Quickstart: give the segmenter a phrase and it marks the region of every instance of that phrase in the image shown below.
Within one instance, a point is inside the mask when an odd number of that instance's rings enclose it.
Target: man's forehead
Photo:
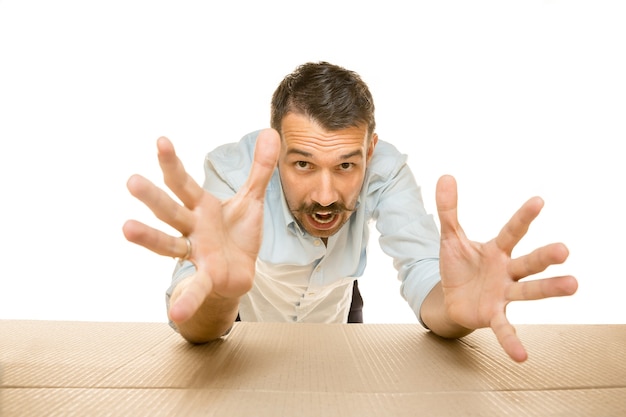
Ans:
[[[324,125],[308,115],[290,112],[283,118],[281,126],[281,136],[286,135],[305,135],[327,137],[343,136],[347,134],[352,135],[356,134],[360,138],[365,138],[368,133],[368,128],[366,124],[352,125],[337,129],[326,129]]]
[[[291,117],[287,116],[282,126],[281,137],[288,153],[299,152],[297,153],[309,152],[316,149],[343,149],[343,153],[353,153],[358,150],[363,148],[366,143],[367,137],[367,131],[366,127],[354,126],[344,129],[332,130],[326,130],[314,121],[306,117],[302,116]]]

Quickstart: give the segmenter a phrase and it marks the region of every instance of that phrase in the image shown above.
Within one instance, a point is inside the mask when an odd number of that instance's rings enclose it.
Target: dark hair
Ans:
[[[273,94],[271,105],[271,127],[275,129],[282,135],[281,128],[282,120],[288,112],[309,116],[327,130],[332,131],[365,124],[368,130],[368,138],[373,134],[375,127],[374,104],[372,96],[367,86],[362,80],[358,74],[327,62],[301,64],[295,71],[285,77]]]

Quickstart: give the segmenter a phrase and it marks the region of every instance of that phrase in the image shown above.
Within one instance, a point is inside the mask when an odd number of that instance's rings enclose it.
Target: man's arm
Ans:
[[[238,314],[239,298],[224,298],[210,294],[204,301],[193,315],[188,320],[178,323],[176,327],[181,335],[188,341],[192,343],[203,343],[217,339],[226,334],[233,324]],[[173,291],[170,300],[170,304],[175,304],[180,294],[184,292],[187,286],[194,277],[190,276],[179,282]]]
[[[461,326],[450,318],[447,311],[441,281],[429,292],[422,304],[420,312],[420,316],[423,322],[431,331],[440,336],[446,338],[459,338],[470,334],[473,330]]]

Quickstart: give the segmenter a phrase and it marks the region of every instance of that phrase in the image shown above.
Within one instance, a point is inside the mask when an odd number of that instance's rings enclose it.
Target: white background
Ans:
[[[626,9],[621,1],[329,1],[305,2],[273,1],[8,1],[0,1],[0,234],[1,240],[0,319],[47,319],[113,321],[165,321],[164,294],[174,262],[126,242],[120,227],[130,217],[158,226],[151,213],[127,192],[124,182],[137,171],[161,185],[154,141],[162,134],[171,138],[190,173],[201,183],[203,155],[220,143],[235,141],[248,132],[269,125],[269,98],[282,77],[306,61],[327,60],[357,71],[369,85],[377,103],[378,134],[408,154],[429,211],[436,215],[433,189],[440,174],[454,174],[459,182],[461,222],[471,239],[490,240],[526,198],[541,194],[547,205],[514,255],[554,241],[564,241],[572,251],[568,262],[539,275],[574,274],[579,280],[579,292],[570,298],[511,304],[508,315],[515,323],[625,323],[624,290],[624,140],[626,136]],[[391,261],[381,254],[373,235],[369,269],[361,281],[367,322],[416,322],[400,295]]]

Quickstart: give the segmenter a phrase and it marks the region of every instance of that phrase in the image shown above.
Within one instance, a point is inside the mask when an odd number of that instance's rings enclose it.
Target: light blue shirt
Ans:
[[[391,257],[401,283],[401,293],[421,321],[419,313],[422,302],[439,280],[439,232],[432,216],[425,211],[420,190],[406,161],[407,157],[389,143],[379,140],[367,169],[355,212],[337,233],[329,238],[326,246],[299,226],[288,209],[276,169],[266,190],[262,245],[258,257],[254,289],[240,301],[240,317],[245,321],[346,322],[350,305],[352,282],[363,274],[367,263],[367,248],[370,222],[374,221],[380,236],[379,243],[383,251]],[[238,142],[220,146],[206,156],[204,188],[221,200],[232,197],[246,181],[251,165],[258,132],[252,132]],[[167,301],[176,284],[195,271],[193,264],[185,262],[176,266],[171,285],[167,292]]]

